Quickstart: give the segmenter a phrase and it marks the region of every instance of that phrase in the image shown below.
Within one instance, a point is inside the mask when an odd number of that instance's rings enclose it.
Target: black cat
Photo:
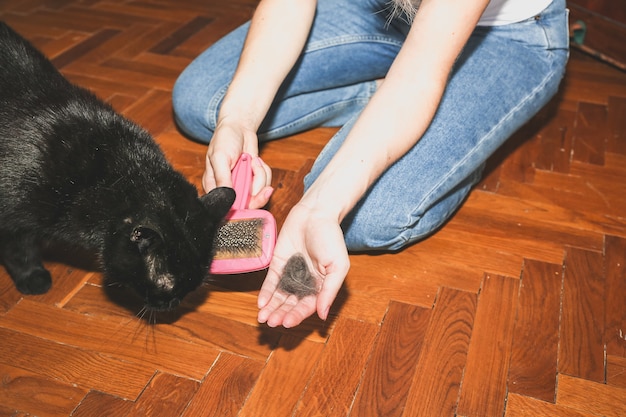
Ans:
[[[131,286],[144,299],[147,307],[154,309],[171,309],[178,305],[185,295],[199,286],[208,271],[212,257],[214,237],[220,222],[234,201],[234,191],[229,188],[218,188],[199,198],[195,187],[169,165],[159,147],[146,131],[117,113],[87,90],[69,83],[42,54],[5,24],[0,21],[0,257],[19,291],[25,294],[43,294],[51,287],[51,277],[40,259],[41,243],[55,242],[87,249],[97,255],[107,280]]]

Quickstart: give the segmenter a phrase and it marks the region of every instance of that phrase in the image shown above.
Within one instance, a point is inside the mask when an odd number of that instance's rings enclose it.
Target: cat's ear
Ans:
[[[218,187],[199,197],[204,206],[209,209],[212,213],[221,218],[224,217],[231,207],[235,199],[235,192],[232,188],[224,187]]]
[[[159,232],[154,228],[147,226],[140,225],[135,227],[131,233],[130,240],[135,243],[136,243],[140,253],[144,254],[149,251],[150,248],[155,246],[157,243],[162,242],[162,238]]]

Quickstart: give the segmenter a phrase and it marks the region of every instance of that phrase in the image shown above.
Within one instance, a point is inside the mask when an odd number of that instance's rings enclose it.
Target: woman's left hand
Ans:
[[[267,276],[258,295],[258,321],[271,327],[282,326],[289,328],[297,325],[316,312],[323,321],[327,319],[330,307],[338,293],[349,269],[349,259],[342,231],[336,219],[324,216],[298,203],[289,213],[281,230]],[[313,278],[314,293],[300,298],[281,289],[280,284],[285,266],[290,258],[299,254],[303,257]]]

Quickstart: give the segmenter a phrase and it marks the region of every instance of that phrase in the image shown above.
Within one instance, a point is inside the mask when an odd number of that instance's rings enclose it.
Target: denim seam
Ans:
[[[544,15],[539,15],[537,19],[536,20],[536,25],[540,28],[544,38],[546,45],[545,49],[549,51],[553,49],[553,46],[547,29],[544,23],[543,24],[544,19]]]
[[[229,82],[219,90],[210,100],[206,110],[205,119],[208,126],[210,130],[214,131],[217,126],[218,108],[223,99],[230,84]]]
[[[383,44],[387,44],[395,46],[401,46],[403,42],[399,42],[390,37],[375,35],[350,35],[346,36],[342,36],[322,41],[313,42],[306,48],[305,53],[312,52],[340,45],[367,42],[374,42]]]

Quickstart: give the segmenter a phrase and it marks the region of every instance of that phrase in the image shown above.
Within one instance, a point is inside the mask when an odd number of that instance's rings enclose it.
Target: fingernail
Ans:
[[[266,190],[264,195],[266,199],[269,199],[273,193],[274,191],[274,189],[270,187],[270,189]]]
[[[326,307],[326,308],[323,313],[323,317],[320,318],[324,321],[326,321],[327,320],[330,308],[330,306]]]

